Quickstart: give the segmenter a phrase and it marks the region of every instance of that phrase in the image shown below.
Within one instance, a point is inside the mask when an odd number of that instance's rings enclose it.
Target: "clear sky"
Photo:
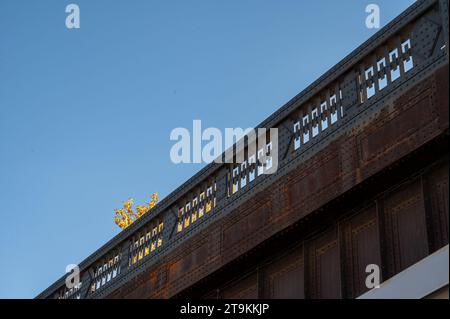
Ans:
[[[170,131],[177,127],[191,128],[193,119],[201,119],[204,127],[254,127],[377,31],[365,28],[366,6],[373,2],[380,6],[383,26],[415,1],[409,0],[319,0],[315,1],[207,0],[148,0],[42,0],[38,1],[0,0],[0,200],[1,204],[0,253],[0,298],[32,298],[64,274],[66,265],[80,262],[120,231],[113,221],[114,209],[130,196],[138,203],[148,202],[150,194],[157,191],[163,198],[201,168],[200,164],[174,165],[170,160]],[[68,30],[65,25],[65,6],[71,3],[79,4],[81,12],[81,29]]]

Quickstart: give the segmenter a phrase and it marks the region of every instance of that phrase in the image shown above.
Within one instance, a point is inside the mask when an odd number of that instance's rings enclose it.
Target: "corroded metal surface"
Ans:
[[[448,104],[448,100],[432,99],[437,94],[436,83],[446,77],[446,66],[397,99],[389,110],[384,111],[352,135],[343,137],[303,164],[287,176],[249,200],[225,217],[198,234],[160,261],[159,266],[150,268],[132,283],[115,292],[109,297],[161,297],[165,298],[172,297],[233,260],[244,257],[250,250],[270,237],[281,232],[288,226],[316,212],[329,201],[341,195],[372,175],[396,162],[409,153],[442,134],[446,134],[438,124],[446,121],[439,112],[439,105]],[[431,219],[437,225],[431,226],[434,235],[440,238],[438,247],[448,243],[448,193],[448,165],[423,176],[432,181],[430,187],[439,188],[438,193],[425,190],[421,178],[399,187],[355,216],[339,224],[342,238],[338,239],[337,226],[321,234],[318,238],[306,241],[304,245],[308,251],[309,286],[308,297],[313,298],[342,298],[340,276],[341,270],[347,278],[348,296],[357,296],[364,291],[365,266],[370,263],[382,264],[385,269],[384,274],[389,277],[411,265],[430,253],[430,239],[428,239],[424,195],[435,197],[431,214],[438,214],[442,220]],[[147,277],[160,277],[159,289],[147,282]],[[379,235],[384,238],[383,263],[381,259]],[[287,279],[280,279],[286,290],[292,290]],[[379,230],[378,214],[383,214],[382,230]],[[292,293],[300,298],[305,292]],[[408,134],[404,134],[397,129],[407,129]],[[243,290],[250,289],[245,280]],[[367,193],[368,199],[378,194]],[[294,262],[301,263],[300,258]]]
[[[235,184],[249,176],[249,170],[225,164],[208,166],[153,208],[151,213],[145,215],[80,264],[83,286],[75,291],[66,291],[63,277],[37,297],[44,298],[60,297],[67,298],[164,298],[194,296],[214,298],[287,298],[354,298],[365,291],[363,268],[368,263],[380,263],[384,280],[448,242],[448,165],[442,164],[448,153],[448,1],[422,0],[415,4],[259,126],[279,128],[279,168],[276,174],[257,176],[253,182],[235,192]],[[162,222],[164,227],[158,235],[162,239],[153,245],[153,229]],[[195,207],[203,210],[201,218]]]

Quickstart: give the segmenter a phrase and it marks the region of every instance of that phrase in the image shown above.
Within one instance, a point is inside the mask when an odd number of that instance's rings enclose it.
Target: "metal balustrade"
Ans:
[[[422,0],[417,2],[333,68],[268,118],[259,127],[277,127],[280,133],[278,140],[279,169],[274,175],[263,175],[261,170],[270,165],[273,145],[270,141],[254,155],[245,148],[246,155],[242,163],[230,164],[210,164],[155,206],[151,212],[123,231],[80,264],[82,282],[77,289],[67,290],[63,277],[38,296],[38,298],[96,298],[106,295],[144,270],[197,232],[233,209],[241,202],[262,189],[270,182],[286,173],[291,166],[301,163],[301,155],[318,151],[336,135],[341,134],[360,118],[369,105],[382,108],[382,98],[401,92],[401,86],[415,77],[428,73],[439,64],[448,63],[448,51],[445,33],[448,37],[448,15],[446,2],[437,0]],[[263,164],[258,158],[266,159]]]

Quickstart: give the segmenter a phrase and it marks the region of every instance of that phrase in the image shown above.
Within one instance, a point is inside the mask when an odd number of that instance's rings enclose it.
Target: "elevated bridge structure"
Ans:
[[[253,159],[259,155],[245,151],[245,162],[237,164],[210,164],[161,201],[150,211],[80,263],[81,284],[68,290],[63,276],[40,294],[36,298],[356,298],[368,295],[366,266],[374,263],[380,267],[382,284],[387,282],[405,271],[448,247],[449,186],[448,141],[449,118],[448,49],[448,0],[419,0],[257,127],[278,128],[278,168],[275,174],[260,174],[266,168]],[[260,150],[272,157],[270,140]]]

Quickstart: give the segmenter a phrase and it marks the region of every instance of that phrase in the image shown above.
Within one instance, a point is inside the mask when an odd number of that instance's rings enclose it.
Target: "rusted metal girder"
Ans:
[[[448,154],[448,99],[448,1],[420,0],[257,127],[279,128],[279,167],[276,174],[260,176],[245,188],[233,194],[233,184],[249,172],[232,166],[213,164],[209,165],[155,206],[150,214],[146,214],[81,263],[82,285],[78,290],[66,290],[63,277],[41,294],[37,298],[120,298],[167,298],[193,295],[208,297],[295,297],[299,298],[354,297],[363,292],[361,266],[354,259],[381,264],[385,280],[419,258],[448,242],[448,198],[443,195],[448,186],[448,167],[441,163]],[[179,231],[178,225],[191,217],[193,197],[200,199],[197,207],[205,207],[205,216]],[[232,270],[236,263],[249,270],[247,275],[240,278]],[[363,252],[351,246],[369,245]],[[412,235],[408,227],[421,230]],[[369,239],[360,241],[355,234]],[[279,254],[279,250],[286,250],[286,255]],[[296,229],[301,235],[292,235]]]
[[[358,269],[360,275],[355,277],[349,274],[359,273],[352,268],[363,266],[354,263],[351,255],[356,253],[338,247],[351,239],[356,228],[367,237],[364,250],[357,252],[368,258],[365,264],[374,263],[384,266],[384,275],[389,278],[448,242],[448,164],[441,164],[442,154],[431,148],[435,153],[431,159],[432,170],[420,173],[425,167],[416,168],[411,174],[420,174],[411,181],[384,185],[383,181],[376,181],[389,193],[380,199],[372,200],[379,194],[368,192],[360,200],[368,206],[360,210],[353,219],[345,214],[341,217],[333,215],[335,223],[327,221],[323,207],[340,197],[346,202],[345,194],[379,172],[393,169],[403,158],[424,146],[435,142],[445,150],[448,132],[448,76],[448,66],[444,66],[432,75],[417,84],[383,109],[369,122],[363,124],[351,134],[344,136],[287,175],[187,241],[130,282],[108,296],[118,298],[170,298],[186,290],[237,259],[244,259],[256,247],[272,237],[279,235],[289,227],[300,221],[307,223],[312,214],[316,215],[313,230],[304,234],[313,237],[299,240],[293,251],[288,243],[285,248],[291,252],[284,258],[277,254],[267,257],[264,263],[275,269],[269,273],[283,272],[283,267],[276,268],[273,264],[283,258],[291,259],[288,269],[297,263],[300,268],[292,278],[300,278],[293,287],[287,287],[293,280],[285,280],[277,289],[283,291],[301,289],[294,297],[303,297],[305,293],[300,282],[304,281],[304,259],[309,261],[309,280],[318,281],[317,268],[334,279],[309,285],[308,297],[313,298],[339,298],[344,296],[340,273],[347,277],[346,285],[355,286],[346,290],[345,297],[355,297],[364,292],[362,277],[365,273],[365,269]],[[239,280],[235,287],[227,285],[217,287],[206,297],[212,297],[222,287],[220,297],[271,297],[271,290],[258,294],[256,269],[259,264],[253,264],[254,272],[243,278],[241,272],[234,272],[234,278]],[[429,225],[433,232],[427,236],[426,209],[425,198],[439,196],[433,202],[435,207],[428,212],[434,216],[435,225]],[[440,189],[437,193],[428,188],[424,193],[423,179],[432,180],[431,187]],[[432,249],[431,236],[440,237]],[[320,267],[314,264],[320,261],[319,255],[326,259]],[[384,263],[382,259],[381,246],[388,250],[383,252]],[[263,285],[270,285],[270,280],[263,281]],[[392,227],[406,227],[393,231]],[[188,291],[180,296],[190,296]],[[347,207],[358,208],[349,203]],[[316,219],[323,220],[322,226]],[[306,256],[302,249],[308,249]],[[332,228],[323,230],[325,225]],[[390,247],[387,243],[397,243]],[[384,208],[380,211],[380,202]]]

